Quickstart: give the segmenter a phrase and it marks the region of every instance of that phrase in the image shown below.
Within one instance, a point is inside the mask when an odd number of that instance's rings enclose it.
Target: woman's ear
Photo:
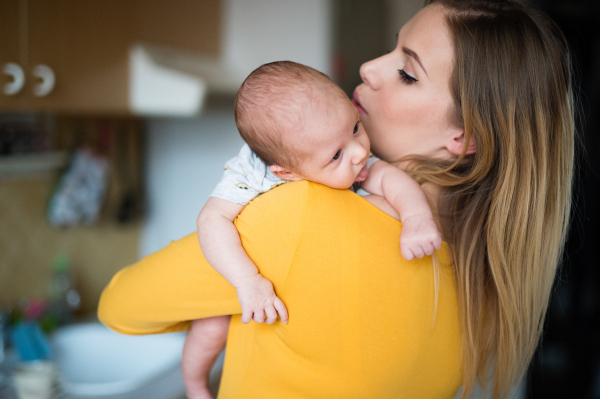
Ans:
[[[281,179],[291,181],[296,181],[303,180],[303,178],[290,171],[290,170],[279,165],[274,164],[269,166],[270,171],[275,175]]]
[[[465,134],[463,129],[455,129],[452,135],[449,136],[447,140],[446,145],[447,150],[453,154],[458,155],[462,154],[465,144]],[[471,137],[467,149],[466,154],[472,154],[476,152],[476,144],[474,138],[475,137]]]

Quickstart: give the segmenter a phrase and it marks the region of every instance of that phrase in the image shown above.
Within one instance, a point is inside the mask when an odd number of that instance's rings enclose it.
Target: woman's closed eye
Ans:
[[[356,123],[354,127],[353,134],[356,134],[359,130],[359,125],[360,121]]]
[[[418,80],[404,71],[403,69],[399,69],[398,71],[400,75],[401,80],[405,83],[408,84],[413,84],[417,82],[418,82]]]
[[[334,161],[338,159],[339,159],[339,158],[341,155],[341,150],[338,150],[332,159]]]

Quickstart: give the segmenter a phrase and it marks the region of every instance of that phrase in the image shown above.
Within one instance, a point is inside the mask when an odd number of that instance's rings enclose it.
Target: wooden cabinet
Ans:
[[[110,113],[127,110],[127,69],[126,60],[127,50],[131,36],[127,33],[128,11],[124,1],[110,1],[28,0],[29,52],[29,72],[36,65],[47,65],[54,71],[56,82],[54,89],[49,95],[42,97],[30,96],[30,108],[34,110],[72,111]]]
[[[25,83],[20,93],[10,96],[0,92],[0,111],[37,111],[82,114],[129,114],[129,49],[137,43],[143,43],[179,49],[199,54],[218,55],[220,38],[220,0],[214,0],[28,0],[0,0],[0,30],[4,42],[0,49],[0,68],[11,62],[21,66],[25,74]],[[35,96],[34,89],[43,80],[33,76],[37,65],[45,65],[51,69],[55,78],[55,84],[51,92],[44,96]],[[3,73],[0,83],[2,87],[13,79]]]
[[[23,107],[25,99],[23,86],[18,92],[10,95],[5,95],[3,91],[5,84],[12,83],[18,79],[14,75],[14,71],[10,71],[10,66],[18,66],[23,74],[26,74],[23,66],[25,54],[20,49],[24,46],[20,46],[24,34],[20,34],[19,7],[20,5],[18,0],[0,0],[0,36],[2,39],[2,45],[0,45],[0,71],[2,75],[0,91],[0,109],[11,109]]]

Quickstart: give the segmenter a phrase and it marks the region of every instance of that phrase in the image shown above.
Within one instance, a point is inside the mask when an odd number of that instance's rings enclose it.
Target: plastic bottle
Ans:
[[[80,306],[80,296],[74,286],[74,280],[70,271],[68,258],[64,254],[60,254],[55,257],[53,262],[54,274],[51,284],[50,291],[52,312],[56,314],[59,324],[65,324],[71,322],[73,318],[73,314]]]

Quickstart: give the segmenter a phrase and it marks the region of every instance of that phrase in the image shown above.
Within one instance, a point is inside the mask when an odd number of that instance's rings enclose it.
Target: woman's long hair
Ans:
[[[429,0],[425,4],[438,3],[445,8],[446,22],[454,44],[454,67],[449,86],[454,100],[453,123],[465,130],[465,144],[473,137],[476,143],[476,154],[463,154],[450,163],[418,158],[412,173],[420,181],[428,181],[444,186],[439,205],[443,234],[450,246],[454,263],[463,331],[463,398],[468,397],[477,378],[484,386],[489,377],[494,381],[493,398],[506,396],[511,386],[522,378],[533,355],[541,335],[554,277],[563,251],[570,215],[574,157],[574,121],[570,61],[566,41],[557,26],[542,14],[511,0]]]

